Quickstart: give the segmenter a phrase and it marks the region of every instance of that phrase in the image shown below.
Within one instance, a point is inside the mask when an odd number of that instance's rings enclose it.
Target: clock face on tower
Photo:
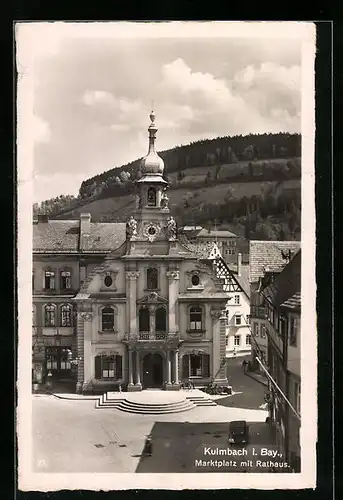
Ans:
[[[147,237],[149,241],[153,241],[159,233],[160,232],[160,228],[158,224],[151,222],[145,226],[144,231],[145,236]]]

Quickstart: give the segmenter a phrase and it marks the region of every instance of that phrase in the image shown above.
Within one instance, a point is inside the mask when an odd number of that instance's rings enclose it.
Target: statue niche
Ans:
[[[135,217],[131,216],[126,225],[126,235],[128,239],[134,238],[137,234],[137,221],[133,218]]]

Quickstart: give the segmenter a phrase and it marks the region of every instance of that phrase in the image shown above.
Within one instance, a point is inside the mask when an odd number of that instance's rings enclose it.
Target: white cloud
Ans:
[[[38,116],[37,115],[33,115],[33,123],[32,127],[34,135],[34,141],[37,143],[46,143],[50,142],[51,138],[51,132],[49,124]]]
[[[106,105],[115,105],[116,101],[113,95],[108,92],[100,90],[86,90],[83,95],[82,98],[82,102],[88,106],[92,106],[100,104],[101,105],[105,104]]]

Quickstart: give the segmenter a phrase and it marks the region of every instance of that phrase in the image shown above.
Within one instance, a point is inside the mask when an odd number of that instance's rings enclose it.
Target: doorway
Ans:
[[[162,387],[163,383],[163,360],[162,356],[158,353],[149,353],[144,356],[143,361],[143,388],[157,388]]]

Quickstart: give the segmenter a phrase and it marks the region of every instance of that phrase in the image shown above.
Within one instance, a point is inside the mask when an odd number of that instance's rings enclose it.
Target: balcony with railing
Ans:
[[[131,343],[140,344],[148,343],[152,345],[155,344],[168,343],[178,343],[180,340],[180,334],[177,332],[173,333],[164,331],[141,331],[137,333],[128,333],[124,335],[123,342],[131,344]]]

